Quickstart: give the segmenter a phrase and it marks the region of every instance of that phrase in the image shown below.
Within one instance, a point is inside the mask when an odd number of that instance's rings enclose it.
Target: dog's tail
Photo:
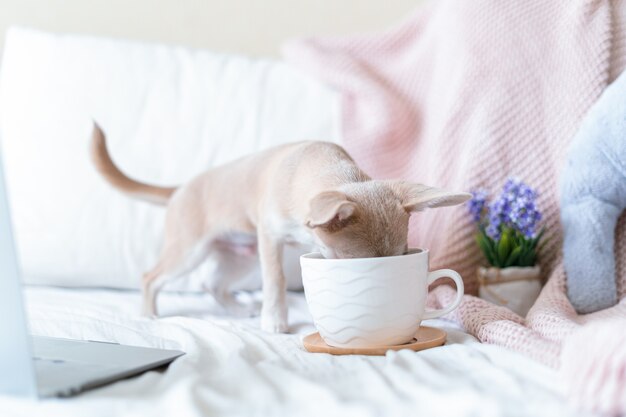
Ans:
[[[94,126],[90,146],[90,152],[92,160],[99,173],[103,176],[105,180],[115,188],[133,197],[144,200],[151,203],[162,205],[166,204],[177,187],[160,187],[147,184],[134,180],[123,173],[113,162],[108,152],[106,144],[106,138],[101,128],[94,121]]]

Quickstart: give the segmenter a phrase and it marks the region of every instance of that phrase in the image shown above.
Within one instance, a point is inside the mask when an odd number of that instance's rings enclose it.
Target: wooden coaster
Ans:
[[[406,349],[417,351],[443,345],[446,340],[447,333],[441,329],[425,326],[420,326],[416,335],[412,342],[400,345],[387,346],[344,348],[331,346],[327,345],[318,332],[309,335],[303,338],[303,343],[306,350],[313,353],[327,353],[335,355],[385,355],[388,350],[392,350],[396,351]]]

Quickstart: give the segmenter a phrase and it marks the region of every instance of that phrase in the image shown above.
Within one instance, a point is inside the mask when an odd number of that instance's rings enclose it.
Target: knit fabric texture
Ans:
[[[482,341],[512,348],[551,366],[567,370],[568,376],[590,363],[585,370],[600,370],[610,359],[601,344],[611,337],[606,325],[623,335],[625,325],[605,324],[607,320],[626,316],[626,216],[619,217],[615,243],[618,305],[589,315],[578,315],[566,296],[566,280],[562,260],[562,231],[559,220],[558,184],[568,146],[587,111],[626,65],[625,0],[535,0],[513,1],[487,0],[438,0],[428,3],[400,25],[384,33],[338,39],[330,38],[299,39],[286,44],[283,51],[286,60],[328,83],[342,94],[342,143],[365,171],[377,179],[400,178],[460,191],[482,188],[498,192],[507,178],[515,175],[539,191],[539,204],[551,244],[539,256],[547,282],[540,296],[525,319],[469,294],[449,317],[465,326],[466,330]],[[476,269],[484,260],[474,240],[476,229],[464,207],[431,210],[412,216],[409,244],[430,248],[432,269],[453,268],[463,276],[468,294],[477,292]],[[444,284],[431,291],[428,302],[435,307],[448,304],[455,292]],[[609,398],[590,395],[582,405],[593,410],[617,409],[626,413],[617,400],[600,404],[592,398]],[[602,338],[571,338],[579,331],[598,325],[606,326]],[[625,372],[608,375],[617,391],[626,396]],[[573,393],[585,391],[585,377],[567,381]],[[583,344],[563,357],[560,352],[570,339]],[[593,352],[593,357],[577,357],[577,353]],[[561,360],[567,360],[569,365],[561,367]],[[626,366],[624,354],[619,365]]]

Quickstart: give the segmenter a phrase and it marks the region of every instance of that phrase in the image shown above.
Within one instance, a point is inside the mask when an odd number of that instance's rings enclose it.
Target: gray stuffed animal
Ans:
[[[564,264],[567,275],[567,289],[569,298],[578,313],[589,313],[612,306],[617,302],[614,247],[615,229],[618,218],[626,206],[626,72],[607,88],[585,117],[569,149],[566,166],[561,175],[561,219],[564,231]]]

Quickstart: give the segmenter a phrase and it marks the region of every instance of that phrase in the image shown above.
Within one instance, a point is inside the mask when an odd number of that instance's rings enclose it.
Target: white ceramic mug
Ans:
[[[460,304],[464,290],[462,277],[453,270],[445,269],[429,272],[428,261],[428,249],[410,249],[406,255],[387,257],[338,259],[326,259],[319,253],[309,253],[300,257],[305,295],[316,327],[327,344],[338,347],[367,347],[396,345],[410,342],[415,336],[422,320],[439,317],[452,311]],[[450,305],[440,310],[426,311],[425,304],[429,285],[438,279],[448,277],[455,281],[457,289],[456,298]]]

